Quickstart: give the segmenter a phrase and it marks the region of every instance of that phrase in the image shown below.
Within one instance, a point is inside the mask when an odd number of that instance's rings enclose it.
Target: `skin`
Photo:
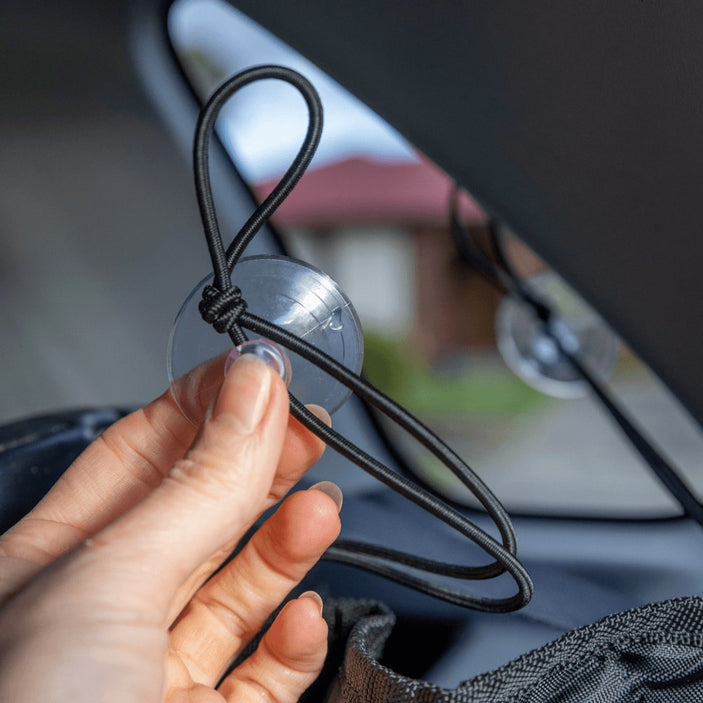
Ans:
[[[178,395],[196,426],[185,419],[170,392],[107,429],[75,462],[38,506],[0,539],[0,700],[36,703],[47,701],[209,703],[225,701],[294,702],[319,674],[326,653],[327,631],[318,594],[306,594],[285,604],[255,652],[221,682],[227,668],[340,532],[337,502],[328,494],[314,488],[289,495],[234,560],[212,576],[260,514],[280,501],[322,453],[324,445],[289,416],[286,387],[268,366],[246,354],[223,376],[221,358],[184,378]],[[328,422],[324,409],[311,409]]]

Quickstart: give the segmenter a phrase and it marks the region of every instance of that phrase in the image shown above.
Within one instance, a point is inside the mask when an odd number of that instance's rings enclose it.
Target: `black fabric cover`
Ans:
[[[541,648],[528,653],[498,669],[462,683],[454,690],[439,688],[429,683],[399,675],[382,664],[382,651],[396,619],[382,604],[344,600],[329,603],[325,611],[331,630],[331,655],[335,654],[340,638],[348,641],[340,672],[329,692],[328,703],[393,703],[403,701],[422,703],[569,703],[588,701],[594,703],[691,703],[703,701],[703,599],[692,597],[661,602],[609,616],[592,625],[574,630]]]

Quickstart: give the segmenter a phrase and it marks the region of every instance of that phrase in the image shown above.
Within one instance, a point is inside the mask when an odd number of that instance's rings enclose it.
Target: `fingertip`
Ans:
[[[314,681],[321,671],[325,661],[328,645],[328,628],[316,599],[306,594],[286,603],[264,635],[255,653],[229,675],[217,690],[228,700],[247,701],[261,700],[262,689],[270,699],[287,703],[297,701],[304,692]]]
[[[340,487],[336,484],[330,481],[321,481],[311,486],[308,490],[316,490],[322,492],[333,500],[336,506],[338,514],[340,512],[343,504],[343,493]]]
[[[323,407],[318,405],[313,404],[309,404],[305,406],[308,411],[320,420],[329,427],[333,426],[332,425],[332,420],[330,415],[327,410]]]
[[[229,353],[225,361],[224,369],[225,375],[236,361],[244,355],[254,356],[271,368],[281,377],[287,387],[291,383],[292,373],[290,361],[286,353],[283,348],[267,339],[258,339],[256,340],[249,340],[233,348]]]
[[[324,607],[323,601],[321,597],[317,592],[311,590],[303,593],[298,597],[299,599],[303,598],[307,598],[312,600],[316,604],[319,609],[321,615],[322,615]]]
[[[252,354],[242,354],[229,367],[218,395],[214,403],[210,419],[216,422],[226,422],[236,434],[247,435],[255,432],[264,419],[270,414],[272,406],[277,408],[277,415],[282,415],[288,408],[286,387],[278,373],[266,363]]]
[[[324,659],[326,651],[328,627],[322,615],[322,599],[316,592],[310,591],[287,603],[276,618],[269,631],[268,646],[280,656],[290,660],[290,665],[300,671],[315,669]]]

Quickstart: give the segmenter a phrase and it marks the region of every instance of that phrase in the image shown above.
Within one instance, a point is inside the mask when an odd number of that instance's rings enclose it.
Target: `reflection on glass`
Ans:
[[[274,218],[292,255],[315,264],[339,282],[356,307],[365,333],[365,371],[369,379],[414,412],[443,437],[487,480],[509,509],[523,512],[631,517],[672,515],[679,511],[590,397],[562,401],[547,397],[525,384],[506,367],[496,350],[495,319],[501,296],[460,260],[446,223],[452,182],[383,121],[320,70],[227,3],[210,0],[180,0],[171,11],[170,28],[173,44],[197,92],[205,98],[224,77],[255,64],[280,63],[301,71],[319,89],[325,109],[325,130],[319,152],[309,171]],[[275,82],[245,88],[227,107],[218,131],[237,168],[259,197],[264,197],[292,160],[307,126],[305,105],[291,87]],[[694,484],[702,485],[703,436],[683,410],[630,352],[623,352],[611,380],[613,392]],[[403,435],[392,436],[413,467],[425,479],[458,501],[468,500],[451,475]],[[544,269],[544,263],[512,237],[507,250],[521,276],[532,275]],[[479,243],[486,238],[486,217],[476,203],[465,197],[459,210]]]

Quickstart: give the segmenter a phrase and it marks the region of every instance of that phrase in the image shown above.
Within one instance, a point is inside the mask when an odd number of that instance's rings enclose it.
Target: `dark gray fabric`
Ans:
[[[703,599],[691,597],[661,602],[609,616],[591,625],[578,629],[495,670],[464,682],[454,690],[443,689],[426,682],[401,676],[380,663],[384,645],[393,627],[395,617],[388,609],[378,604],[345,600],[330,602],[325,610],[334,642],[349,632],[344,658],[337,679],[329,690],[328,703],[389,703],[403,701],[422,703],[570,703],[585,701],[596,703],[694,703],[703,700]]]
[[[35,506],[78,455],[106,428],[126,414],[126,410],[107,408],[71,410],[27,418],[0,426],[0,535],[9,529]]]

